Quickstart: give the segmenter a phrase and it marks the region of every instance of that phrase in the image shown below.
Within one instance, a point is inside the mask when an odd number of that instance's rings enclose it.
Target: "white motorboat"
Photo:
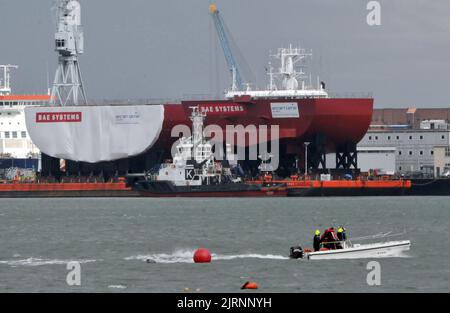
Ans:
[[[306,258],[310,260],[351,259],[374,258],[400,257],[403,256],[406,251],[410,250],[411,244],[410,240],[405,240],[389,241],[369,243],[352,243],[352,241],[364,240],[381,238],[400,235],[401,234],[391,235],[389,233],[357,238],[355,238],[351,241],[349,240],[334,242],[330,242],[336,244],[337,249],[328,249],[322,248],[318,251],[313,251],[309,249],[304,250],[300,247],[292,247],[291,250],[290,257],[295,259],[302,258]]]
[[[404,240],[400,241],[392,241],[375,243],[361,244],[353,244],[349,241],[343,242],[342,249],[325,250],[314,252],[306,252],[304,257],[305,257],[311,260],[345,259],[373,258],[394,257],[402,256],[401,255],[410,249],[411,243],[409,240]]]

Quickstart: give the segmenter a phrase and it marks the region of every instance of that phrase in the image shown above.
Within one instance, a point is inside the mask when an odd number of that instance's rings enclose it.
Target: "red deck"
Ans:
[[[132,189],[125,186],[125,182],[118,182],[116,183],[6,183],[0,184],[0,192],[22,192],[27,191],[31,192],[48,191],[128,191]]]
[[[3,96],[0,96],[0,102],[7,101],[50,101],[50,98],[52,98],[48,95],[7,95]]]

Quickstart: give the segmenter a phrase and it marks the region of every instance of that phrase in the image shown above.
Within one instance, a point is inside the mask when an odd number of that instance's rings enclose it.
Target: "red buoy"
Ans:
[[[245,283],[241,288],[242,289],[258,289],[258,284],[255,282],[249,281]]]
[[[195,263],[210,263],[211,261],[211,254],[208,249],[202,248],[201,248],[196,251],[195,252],[193,258]]]

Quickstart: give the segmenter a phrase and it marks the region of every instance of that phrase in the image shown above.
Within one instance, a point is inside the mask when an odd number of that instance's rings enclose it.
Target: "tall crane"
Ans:
[[[84,88],[80,69],[78,61],[78,56],[82,54],[84,50],[84,41],[83,30],[81,24],[81,7],[79,2],[75,0],[57,0],[56,4],[57,30],[55,34],[55,49],[59,56],[58,63],[58,67],[55,76],[51,97],[51,104],[55,106],[61,106],[87,104],[86,94]]]
[[[230,43],[226,29],[226,25],[216,5],[212,3],[209,7],[209,11],[212,17],[219,39],[228,67],[232,75],[232,91],[244,90],[244,84],[238,65],[232,51]]]

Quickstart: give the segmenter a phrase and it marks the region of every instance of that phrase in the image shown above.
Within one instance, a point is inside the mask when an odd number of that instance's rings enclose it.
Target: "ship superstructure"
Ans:
[[[287,48],[279,48],[277,54],[272,56],[280,61],[280,66],[276,72],[270,63],[268,73],[270,80],[267,89],[259,90],[252,90],[248,88],[245,90],[237,90],[233,88],[225,94],[225,99],[231,99],[238,98],[243,96],[247,96],[253,99],[307,99],[312,98],[316,99],[329,97],[325,89],[325,83],[318,80],[318,85],[315,89],[308,80],[310,78],[305,71],[305,58],[312,56],[312,52],[309,52],[302,48],[296,48],[291,45]]]
[[[37,146],[33,144],[27,129],[25,119],[24,108],[32,106],[39,106],[48,104],[50,96],[45,94],[31,95],[20,95],[12,93],[11,82],[11,70],[19,67],[12,65],[0,65],[0,168],[18,167],[23,168],[34,168],[38,170],[38,161],[40,158],[40,152]]]
[[[159,181],[170,181],[176,186],[195,186],[208,185],[212,183],[221,183],[224,175],[231,177],[230,169],[223,167],[221,162],[216,161],[213,152],[213,145],[205,138],[203,130],[203,125],[206,114],[199,111],[199,107],[192,107],[192,113],[190,117],[192,124],[192,136],[180,138],[179,142],[176,146],[173,161],[161,164],[157,174],[150,178]]]

